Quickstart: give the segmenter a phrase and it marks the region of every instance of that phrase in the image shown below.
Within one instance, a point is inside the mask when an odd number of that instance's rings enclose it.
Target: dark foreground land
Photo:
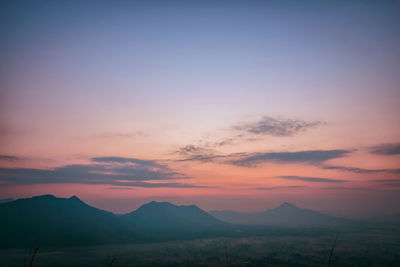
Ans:
[[[262,236],[227,238],[215,238],[154,243],[75,247],[51,249],[47,248],[40,248],[35,258],[33,266],[86,266],[206,266],[328,266],[329,256],[333,246],[336,234],[335,230],[319,231],[314,236],[309,229],[305,235]],[[348,228],[340,231],[331,259],[331,266],[400,266],[400,233],[399,228],[370,226],[362,228]],[[1,249],[0,254],[0,266],[24,266],[24,260],[29,253],[29,249]]]
[[[0,266],[49,267],[58,267],[156,266],[400,266],[400,224],[399,215],[373,219],[366,221],[356,221],[329,216],[316,211],[301,208],[289,203],[284,203],[277,208],[250,215],[226,211],[212,215],[194,205],[180,206],[165,202],[150,202],[127,214],[117,215],[88,205],[76,197],[60,198],[48,195],[0,203]]]

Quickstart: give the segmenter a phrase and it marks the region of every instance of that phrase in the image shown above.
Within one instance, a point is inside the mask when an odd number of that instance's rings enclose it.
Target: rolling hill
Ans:
[[[230,224],[220,221],[203,210],[194,205],[182,206],[175,205],[167,202],[157,202],[153,201],[143,205],[135,211],[121,216],[121,219],[128,225],[136,230],[140,230],[141,235],[149,239],[158,239],[165,240],[197,237],[212,236],[217,234],[221,234],[221,231],[225,231],[230,228]]]
[[[290,203],[285,202],[276,208],[254,213],[241,213],[230,210],[214,211],[210,211],[209,213],[220,220],[234,224],[268,225],[291,226],[332,226],[350,222],[348,220],[323,214],[317,211],[300,208]]]
[[[10,202],[0,204],[0,247],[19,247],[43,245],[54,246],[60,245],[64,246],[75,245],[98,244],[114,243],[132,240],[130,232],[113,213],[105,211],[89,206],[75,196],[70,198],[57,198],[51,195],[45,195],[24,199],[20,199]]]

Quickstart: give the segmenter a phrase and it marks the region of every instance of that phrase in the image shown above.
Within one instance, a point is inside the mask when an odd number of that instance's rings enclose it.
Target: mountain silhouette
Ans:
[[[311,225],[315,226],[319,225],[324,226],[334,225],[348,222],[348,220],[341,218],[331,216],[315,211],[298,207],[290,203],[285,202],[273,209],[269,209],[261,212],[247,213],[236,212],[231,210],[213,211],[208,212],[215,217],[223,221],[235,224],[269,225],[292,226],[304,226]]]
[[[123,218],[138,224],[143,224],[150,227],[170,227],[174,226],[185,229],[187,227],[205,227],[225,224],[220,221],[206,212],[194,205],[183,206],[179,206],[166,202],[157,202],[153,201],[143,205],[138,209],[130,213],[123,216]]]
[[[125,215],[116,215],[110,212],[91,207],[75,196],[68,198],[58,198],[52,195],[44,195],[30,198],[22,199],[0,204],[0,247],[33,247],[38,245],[47,246],[68,246],[133,242],[143,242],[218,236],[230,231],[229,224],[220,221],[194,205],[186,206],[178,206],[165,202],[151,202],[144,205],[132,212]]]
[[[329,226],[348,221],[347,220],[326,215],[316,211],[299,208],[289,203],[284,203],[276,208],[257,213],[242,213],[231,211],[213,211],[208,213],[194,205],[176,205],[166,202],[150,202],[127,214],[117,215],[88,205],[75,196],[68,198],[58,198],[52,195],[45,195],[16,200],[0,204],[0,247],[5,248],[18,247],[53,246],[67,246],[113,244],[131,242],[149,242],[212,237],[225,236],[236,236],[272,234],[282,230],[269,227],[273,225],[282,226],[317,225]]]
[[[170,239],[196,237],[207,235],[212,235],[229,228],[228,224],[217,219],[195,205],[181,206],[176,205],[166,202],[157,202],[153,201],[143,205],[135,211],[121,216],[122,220],[128,225],[137,231],[137,230],[142,229],[139,233],[145,233],[147,238],[154,239],[154,238],[163,239]]]
[[[0,247],[36,246],[41,244],[50,246],[63,245],[72,245],[101,244],[118,242],[130,240],[129,230],[125,228],[118,218],[112,213],[95,208],[88,205],[75,196],[70,198],[58,198],[51,195],[44,195],[25,199],[20,199],[10,202],[0,204]]]

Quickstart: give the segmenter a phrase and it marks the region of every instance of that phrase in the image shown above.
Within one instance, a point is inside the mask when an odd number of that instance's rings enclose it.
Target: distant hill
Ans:
[[[121,216],[121,219],[136,230],[141,229],[140,233],[144,233],[148,238],[169,239],[184,238],[208,235],[213,235],[227,229],[230,225],[217,219],[195,205],[179,206],[166,202],[157,202],[153,201],[143,205],[135,211]]]
[[[76,197],[66,198],[57,198],[51,195],[45,195],[24,199],[20,199],[10,202],[0,204],[0,247],[19,247],[43,245],[46,246],[100,244],[121,242],[131,240],[131,235],[129,230],[125,228],[118,218],[112,213],[89,206]]]
[[[262,212],[250,213],[241,213],[230,210],[214,211],[208,212],[215,217],[223,221],[235,224],[269,225],[290,226],[331,226],[339,224],[348,223],[349,221],[345,219],[331,216],[312,210],[300,208],[290,203],[285,202],[276,208],[267,210]]]

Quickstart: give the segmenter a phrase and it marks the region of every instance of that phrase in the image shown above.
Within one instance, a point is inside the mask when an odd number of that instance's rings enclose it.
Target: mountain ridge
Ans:
[[[142,242],[197,238],[218,235],[226,231],[228,223],[220,221],[195,205],[179,206],[166,202],[150,202],[143,205],[135,211],[122,215],[117,215],[111,212],[95,208],[85,203],[76,196],[68,198],[60,198],[48,194],[29,198],[23,198],[0,204],[0,237],[0,247],[28,247],[35,246],[39,243],[49,246],[68,246],[118,243],[131,242]]]
[[[116,214],[90,206],[83,201],[77,196],[72,196],[68,198],[60,198],[48,194],[29,198],[23,198],[0,204],[0,237],[0,247],[31,247],[40,243],[50,246],[66,246],[120,243],[145,242],[155,242],[173,240],[228,236],[244,236],[258,234],[274,234],[305,226],[319,227],[346,226],[352,221],[342,218],[327,215],[317,211],[301,208],[289,202],[285,202],[274,208],[267,209],[259,212],[246,213],[229,210],[207,212],[195,205],[178,205],[168,202],[151,201],[126,214]]]
[[[231,210],[213,210],[208,212],[220,220],[234,224],[268,225],[293,226],[330,226],[343,224],[349,222],[348,219],[327,215],[318,211],[302,208],[300,208],[293,204],[288,202],[284,202],[277,207],[258,212],[238,212]]]
[[[37,245],[36,243],[44,243],[48,245],[58,245],[62,239],[62,245],[88,244],[102,244],[118,242],[128,240],[125,236],[129,233],[128,229],[121,227],[122,225],[112,212],[102,210],[89,206],[78,198],[58,198],[52,195],[43,195],[30,198],[23,198],[13,201],[0,204],[0,236],[2,236],[0,243],[1,247],[25,245]]]

